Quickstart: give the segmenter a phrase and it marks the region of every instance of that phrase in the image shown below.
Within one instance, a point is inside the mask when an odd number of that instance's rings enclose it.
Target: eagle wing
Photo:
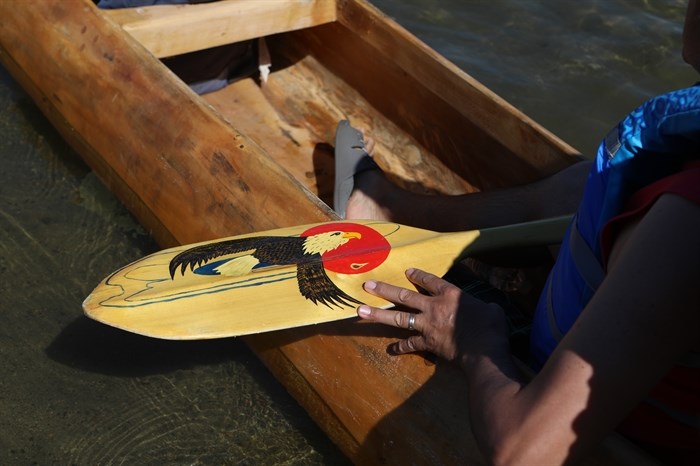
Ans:
[[[302,259],[303,253],[303,238],[293,237],[260,236],[256,237],[235,239],[216,242],[194,247],[181,252],[170,261],[169,268],[171,278],[175,277],[178,267],[183,275],[188,266],[191,270],[215,258],[230,254],[236,254],[248,251],[259,260],[279,265],[286,264],[292,264]]]
[[[310,300],[315,304],[321,303],[330,308],[332,305],[339,307],[347,306],[351,307],[355,304],[363,304],[337,287],[330,279],[327,275],[323,266],[320,256],[318,256],[319,261],[311,261],[298,264],[297,277],[300,292],[306,298]]]
[[[362,303],[338,288],[326,274],[321,256],[317,254],[305,254],[303,250],[304,237],[282,237],[262,236],[256,237],[227,240],[194,247],[180,253],[172,259],[169,265],[170,274],[173,279],[179,268],[183,275],[188,266],[191,271],[215,258],[231,254],[237,254],[248,252],[262,262],[278,265],[297,264],[297,280],[300,293],[315,304],[321,303],[329,307],[335,306],[340,307]]]

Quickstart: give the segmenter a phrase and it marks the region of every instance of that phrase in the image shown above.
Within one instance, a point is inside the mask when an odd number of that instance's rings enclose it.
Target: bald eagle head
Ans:
[[[303,243],[303,249],[305,254],[318,254],[322,255],[327,252],[335,249],[345,244],[351,239],[361,239],[361,234],[356,232],[330,231],[314,235],[308,236]]]

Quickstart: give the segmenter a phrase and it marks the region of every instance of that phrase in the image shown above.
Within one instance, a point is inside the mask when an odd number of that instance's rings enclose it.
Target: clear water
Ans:
[[[136,337],[101,326],[82,317],[80,303],[97,281],[117,267],[156,249],[150,238],[61,139],[28,98],[4,70],[0,69],[0,388],[0,464],[343,464],[346,460],[242,343],[236,339],[175,343]],[[375,4],[455,63],[588,156],[592,155],[600,137],[633,107],[652,95],[692,83],[698,76],[680,60],[680,36],[686,0],[373,0]]]

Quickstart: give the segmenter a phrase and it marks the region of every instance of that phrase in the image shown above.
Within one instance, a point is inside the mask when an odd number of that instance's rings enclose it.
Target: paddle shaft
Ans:
[[[446,274],[449,269],[464,258],[505,249],[552,245],[560,242],[571,220],[571,215],[530,222],[475,230],[447,233],[439,233],[428,230],[423,230],[404,227],[405,233],[402,237],[391,241],[391,254],[387,262],[387,267],[367,275],[374,279],[399,284],[398,274],[402,274],[408,268],[419,268],[439,276]]]
[[[566,215],[539,220],[490,228],[482,229],[478,238],[472,241],[464,250],[460,258],[469,255],[502,249],[532,246],[550,245],[560,243],[572,219],[572,215]]]

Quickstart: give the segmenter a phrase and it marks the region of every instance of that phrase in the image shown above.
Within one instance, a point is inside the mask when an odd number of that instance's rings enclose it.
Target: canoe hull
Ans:
[[[277,106],[263,130],[242,110],[213,97],[200,98],[134,39],[86,0],[44,0],[25,9],[12,2],[0,2],[0,59],[60,132],[163,247],[288,226],[338,219],[323,201],[329,188],[320,186],[336,120],[349,116],[354,123],[377,129],[378,161],[392,177],[412,189],[465,192],[523,183],[540,178],[579,160],[575,151],[476,82],[369,5],[359,0],[338,0],[336,22],[268,38],[273,60],[282,64],[265,87],[247,79],[225,91],[244,100],[254,91]],[[248,336],[245,341],[346,455],[358,464],[479,464],[483,462],[470,430],[464,374],[449,364],[431,362],[416,354],[399,358],[389,356],[385,348],[404,333],[370,324],[339,322]],[[288,86],[321,75],[309,74],[319,67],[329,77],[306,87],[316,98],[294,100]],[[309,168],[295,168],[302,147],[311,151],[302,158],[316,162]],[[272,133],[304,137],[275,139]],[[325,86],[337,91],[321,94]]]

